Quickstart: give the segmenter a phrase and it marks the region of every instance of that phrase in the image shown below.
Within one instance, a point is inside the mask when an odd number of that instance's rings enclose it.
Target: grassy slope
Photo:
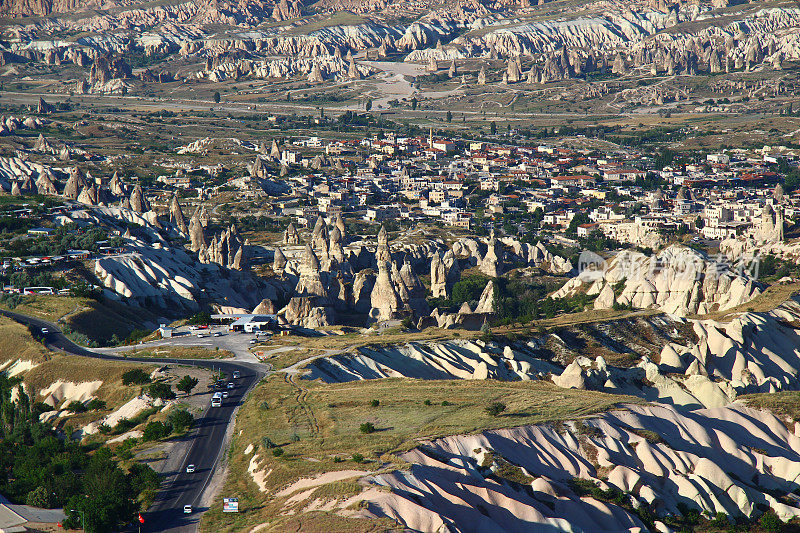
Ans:
[[[25,297],[22,303],[15,307],[13,311],[53,322],[65,323],[74,331],[85,335],[92,340],[101,343],[107,342],[115,333],[119,339],[124,339],[135,329],[140,328],[143,321],[155,321],[156,317],[143,309],[128,307],[121,303],[108,300],[99,301],[87,298],[38,295]]]
[[[49,354],[48,350],[39,343],[34,340],[26,327],[5,317],[0,317],[0,362],[19,360],[38,362],[44,361]]]
[[[739,399],[744,401],[749,406],[755,408],[768,410],[774,413],[778,417],[795,421],[800,421],[800,393],[795,391],[781,391],[783,392],[750,394],[742,396]]]
[[[155,368],[138,364],[90,359],[72,355],[53,355],[51,358],[24,374],[24,380],[27,390],[37,392],[36,400],[41,400],[39,392],[57,380],[78,383],[97,380],[103,380],[103,383],[94,395],[107,403],[106,409],[73,415],[63,420],[74,428],[80,427],[105,415],[109,414],[140,393],[141,386],[127,386],[122,384],[122,373],[135,368],[141,368],[149,373]]]
[[[22,302],[13,309],[13,311],[52,322],[57,322],[63,317],[74,312],[79,311],[87,305],[88,299],[71,297],[61,297],[45,295],[24,296]]]
[[[224,492],[226,496],[239,496],[241,512],[236,516],[224,515],[216,502],[203,521],[203,531],[237,531],[251,525],[270,522],[269,530],[284,530],[294,526],[295,517],[280,516],[285,500],[260,493],[247,472],[250,456],[244,456],[244,448],[253,443],[261,460],[261,468],[272,471],[266,480],[269,492],[277,491],[300,478],[330,471],[352,469],[394,469],[403,466],[394,454],[413,448],[422,440],[450,435],[475,433],[487,429],[509,427],[575,418],[606,410],[622,402],[637,402],[632,398],[593,392],[560,389],[546,382],[453,381],[430,381],[403,379],[385,379],[331,385],[301,380],[288,381],[284,376],[274,375],[256,388],[239,412],[230,459],[230,469]],[[302,513],[303,531],[357,531],[376,527],[374,522],[342,519],[328,513]],[[352,493],[353,481],[319,489],[330,497],[332,492],[345,496]],[[506,414],[496,417],[485,414],[484,407],[494,401],[502,401],[508,406]],[[284,456],[276,459],[264,446],[263,436],[284,449]],[[358,427],[366,422],[372,422],[378,431],[364,435]],[[367,464],[359,465],[350,460],[354,453],[363,454]],[[369,405],[375,398],[381,403],[377,408]]]
[[[139,393],[139,387],[123,385],[121,379],[123,373],[134,368],[142,368],[149,373],[154,367],[118,362],[93,359],[50,352],[32,337],[26,327],[4,317],[0,317],[0,362],[20,360],[33,362],[39,365],[21,375],[29,393],[36,393],[35,401],[41,400],[38,392],[58,380],[79,383],[89,381],[102,380],[103,384],[94,395],[107,403],[107,410],[81,414],[74,418],[72,425],[83,425],[115,409]]]

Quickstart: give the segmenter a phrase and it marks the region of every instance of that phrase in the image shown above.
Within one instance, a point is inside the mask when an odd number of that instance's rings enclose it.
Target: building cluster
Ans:
[[[597,231],[622,243],[655,247],[671,233],[694,234],[695,238],[720,239],[759,233],[770,216],[773,228],[778,217],[795,217],[797,199],[781,194],[779,201],[772,190],[784,179],[774,168],[781,163],[794,165],[794,155],[786,150],[733,151],[708,155],[702,162],[658,168],[654,157],[636,149],[621,149],[607,153],[543,145],[517,146],[444,138],[431,134],[409,137],[377,135],[357,141],[326,141],[314,136],[282,145],[274,142],[268,155],[255,158],[248,179],[234,178],[229,183],[250,190],[261,178],[270,179],[269,163],[277,164],[289,187],[287,193],[271,204],[274,214],[293,217],[301,224],[312,225],[320,213],[331,219],[344,212],[371,222],[406,220],[412,222],[437,222],[446,226],[475,230],[503,224],[517,235],[530,231],[531,220],[559,235],[571,229],[570,236],[585,237]]]

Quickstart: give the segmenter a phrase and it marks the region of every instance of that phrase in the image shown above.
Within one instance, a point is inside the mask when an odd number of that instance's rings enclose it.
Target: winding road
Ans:
[[[50,349],[80,356],[109,360],[146,363],[184,365],[220,370],[230,377],[234,371],[240,371],[240,378],[233,380],[235,387],[219,409],[207,407],[202,416],[197,419],[193,431],[185,437],[190,440],[188,451],[179,470],[167,473],[167,478],[153,504],[143,516],[145,520],[140,532],[197,532],[200,516],[207,509],[200,506],[209,498],[204,495],[218,467],[226,446],[226,434],[229,426],[233,421],[237,409],[246,395],[269,371],[266,365],[248,362],[227,360],[200,360],[165,358],[149,358],[125,357],[92,351],[76,344],[66,337],[56,324],[38,318],[0,309],[0,314],[25,325],[29,325],[39,329],[46,328],[48,332],[43,339],[45,346]],[[183,513],[183,505],[193,505],[194,513],[187,515]],[[194,473],[186,473],[187,464],[197,465]],[[129,530],[138,532],[138,527]]]

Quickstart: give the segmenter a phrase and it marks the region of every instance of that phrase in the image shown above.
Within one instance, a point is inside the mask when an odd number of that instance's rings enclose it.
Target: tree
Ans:
[[[148,390],[151,397],[160,399],[164,400],[175,399],[175,394],[172,390],[169,384],[161,382],[157,382],[159,383],[154,383],[149,386]]]
[[[772,509],[768,509],[761,517],[759,520],[759,524],[765,531],[772,532],[777,532],[781,530],[782,523],[780,519]]]
[[[786,174],[784,185],[784,189],[787,193],[792,192],[800,188],[800,169],[795,169]]]
[[[464,277],[454,284],[451,298],[454,304],[459,305],[468,302],[478,300],[489,281],[488,277],[476,275],[469,275]]]
[[[137,368],[123,373],[122,378],[123,385],[139,385],[148,383],[151,381],[149,375],[141,369]]]
[[[494,402],[490,404],[485,408],[486,413],[492,416],[496,417],[506,410],[506,405],[501,402]]]
[[[485,319],[480,329],[481,336],[479,337],[485,342],[490,342],[492,339],[492,332],[488,323]]]
[[[160,479],[158,474],[150,467],[141,463],[135,462],[130,466],[129,473],[129,477],[131,488],[137,493],[141,494],[143,493],[147,496],[154,496],[160,487]]]
[[[537,207],[532,214],[531,219],[531,221],[538,225],[542,222],[545,215],[543,210],[542,207]]]
[[[194,423],[194,418],[186,409],[179,409],[171,413],[169,417],[169,423],[173,426],[174,431],[179,432],[189,428]]]
[[[217,91],[215,91],[213,95],[213,101],[218,104],[221,100],[221,96],[219,92]]]
[[[146,441],[158,440],[166,437],[170,434],[172,429],[169,425],[159,421],[154,421],[147,424],[144,429],[142,438]]]
[[[199,312],[194,315],[188,319],[186,323],[189,325],[205,325],[210,323],[212,319],[210,313],[206,311],[202,311],[204,312]]]
[[[190,394],[193,388],[197,386],[199,380],[188,375],[186,375],[177,383],[176,387],[179,391],[183,392],[188,395]]]
[[[412,110],[416,110],[418,105],[418,101],[416,97],[413,97],[411,101],[411,104]]]
[[[84,480],[85,494],[76,494],[69,499],[64,507],[67,518],[64,525],[69,528],[78,528],[85,523],[86,533],[109,533],[113,531],[119,531],[122,525],[132,520],[137,507],[129,478],[123,471],[118,468],[111,458],[111,452],[106,448],[101,448],[91,458],[87,467]]]
[[[26,505],[42,508],[53,508],[53,499],[51,496],[51,492],[45,486],[40,486],[28,493],[26,500]]]
[[[574,215],[565,233],[568,235],[576,235],[578,226],[582,224],[587,224],[591,222],[591,221],[587,213],[580,212]]]
[[[490,124],[490,131],[491,135],[495,135],[497,132],[497,126],[494,120]]]
[[[106,408],[106,402],[97,398],[92,398],[86,405],[86,409],[95,411],[97,410],[101,410]]]
[[[77,401],[73,401],[67,406],[67,410],[73,413],[82,413],[87,411],[86,406],[81,402]]]
[[[133,476],[120,469],[108,448],[84,446],[69,439],[59,438],[53,428],[38,420],[43,408],[31,403],[29,398],[21,389],[16,402],[10,402],[11,390],[22,381],[0,373],[0,478],[0,492],[14,503],[26,503],[37,506],[55,508],[63,507],[67,516],[63,523],[65,527],[74,529],[82,527],[85,518],[85,531],[93,533],[119,531],[134,518],[140,486],[133,483]],[[64,428],[68,435],[70,429]]]
[[[446,114],[446,120],[449,124],[450,123],[452,122],[452,118],[453,116],[451,111],[449,109]]]
[[[368,112],[372,110],[373,103],[371,98],[368,98],[366,101],[365,106],[365,110]]]

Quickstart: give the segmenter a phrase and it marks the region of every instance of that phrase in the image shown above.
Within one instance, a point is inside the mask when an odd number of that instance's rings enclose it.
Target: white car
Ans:
[[[193,464],[189,464],[186,468],[186,473],[194,473],[195,471],[195,465]]]
[[[196,336],[198,338],[203,338],[206,336],[202,333],[197,333]]]
[[[49,332],[48,328],[43,328],[42,327],[41,332],[43,335],[47,335]]]
[[[238,379],[240,376],[240,370],[239,372],[238,370],[233,372],[233,377],[234,379]]]
[[[255,345],[257,341],[255,340],[257,339],[250,339],[249,344],[251,345]]]
[[[224,391],[223,394],[223,398],[227,398],[229,397],[229,393],[226,391]]]
[[[220,332],[214,332],[213,335],[215,337],[219,337],[221,336]]]
[[[183,508],[183,513],[186,514],[191,514],[192,512],[192,506],[190,505],[185,505]]]

